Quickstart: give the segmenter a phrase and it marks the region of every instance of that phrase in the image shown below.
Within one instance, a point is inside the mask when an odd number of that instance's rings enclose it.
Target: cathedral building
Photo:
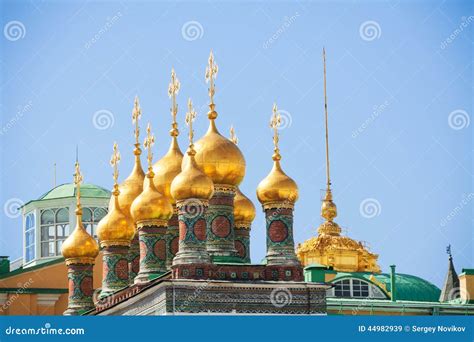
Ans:
[[[154,137],[148,124],[144,146],[146,150],[147,172],[143,171],[140,158],[139,125],[142,110],[136,97],[132,114],[135,130],[135,164],[132,172],[122,183],[118,183],[120,154],[115,143],[111,163],[114,170],[114,185],[108,213],[100,222],[97,228],[98,244],[84,229],[81,218],[82,212],[80,195],[81,177],[78,163],[76,164],[75,181],[77,192],[77,227],[63,244],[63,254],[68,268],[69,290],[69,303],[65,315],[140,315],[206,313],[253,313],[326,314],[325,294],[330,284],[304,281],[303,267],[296,256],[293,235],[293,209],[298,197],[298,186],[284,171],[281,160],[278,128],[282,122],[275,104],[271,124],[274,144],[273,165],[269,174],[258,186],[257,195],[266,217],[267,247],[265,264],[250,264],[250,238],[251,223],[255,215],[255,207],[238,188],[245,175],[246,161],[235,140],[221,135],[217,127],[218,115],[214,101],[215,89],[214,83],[218,68],[211,52],[205,76],[209,86],[209,129],[202,138],[194,142],[193,120],[197,117],[190,99],[185,121],[189,128],[189,145],[186,152],[182,153],[176,139],[178,133],[176,96],[180,86],[176,74],[172,72],[169,95],[172,100],[171,144],[168,153],[153,166],[153,151]],[[103,266],[101,289],[93,289],[93,267],[100,248]]]
[[[79,161],[75,163],[74,183],[55,188],[39,200],[27,203],[23,209],[25,220],[25,265],[19,270],[9,270],[6,259],[0,259],[0,302],[5,308],[0,314],[130,315],[216,314],[395,315],[425,315],[474,314],[474,269],[463,269],[458,277],[449,248],[448,274],[442,290],[425,280],[412,275],[397,273],[393,264],[389,273],[383,273],[377,262],[378,256],[360,242],[342,234],[340,226],[336,223],[337,209],[333,196],[330,173],[328,116],[326,94],[326,64],[323,50],[326,139],[326,188],[321,210],[324,221],[317,230],[318,235],[295,246],[293,235],[293,215],[298,196],[298,185],[284,170],[285,163],[279,147],[281,118],[277,106],[273,105],[271,123],[274,150],[268,161],[269,172],[255,190],[266,221],[266,258],[260,263],[251,262],[250,234],[256,213],[255,205],[238,189],[245,176],[247,166],[233,129],[229,139],[219,132],[217,107],[214,101],[217,65],[211,52],[205,74],[209,87],[208,131],[195,142],[193,126],[196,113],[189,98],[185,120],[189,145],[182,151],[177,140],[179,134],[177,96],[181,86],[173,69],[168,94],[172,102],[170,144],[167,153],[153,164],[153,150],[154,140],[151,124],[147,125],[143,148],[140,142],[140,121],[142,113],[138,97],[134,101],[132,116],[134,127],[134,163],[131,173],[119,184],[119,164],[121,158],[118,145],[114,142],[111,160],[114,184],[111,193],[99,187],[83,184]],[[32,286],[19,296],[19,288],[12,283],[29,278],[43,290],[34,293]],[[75,228],[69,232],[60,230],[65,224]],[[146,166],[142,168],[141,153],[145,154]],[[25,313],[20,307],[32,309]],[[43,225],[43,213],[47,219]]]

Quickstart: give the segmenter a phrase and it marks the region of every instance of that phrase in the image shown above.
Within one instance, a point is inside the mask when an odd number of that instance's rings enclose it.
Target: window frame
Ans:
[[[108,207],[94,206],[90,206],[88,207],[84,207],[83,210],[82,222],[86,230],[94,239],[98,239],[97,234],[97,226],[101,219],[107,215],[108,211]],[[96,220],[96,215],[95,215],[97,211],[102,211],[105,213],[104,214],[100,219]],[[89,221],[84,220],[86,219],[84,214],[86,210],[90,211],[91,215]]]
[[[40,222],[39,238],[40,236],[39,242],[40,254],[39,252],[41,258],[49,258],[58,256],[62,256],[61,249],[62,244],[67,238],[70,234],[71,225],[69,217],[69,207],[59,207],[55,208],[45,208],[40,210],[40,217],[39,224]],[[48,223],[43,223],[43,217],[47,212],[51,212],[53,217],[52,222]],[[67,220],[65,219],[60,220],[58,217],[61,212],[65,210]],[[44,228],[48,229],[47,240],[43,239],[43,232]],[[43,252],[43,245],[47,245],[48,254],[46,256]],[[63,230],[62,234],[58,234],[60,228]],[[51,235],[51,228],[53,228],[54,235]],[[52,246],[52,253],[50,252]]]
[[[338,280],[333,284],[336,285],[327,292],[328,297],[341,298],[368,299],[385,299],[387,298],[386,294],[375,285],[368,281],[356,278],[344,278]],[[362,296],[363,293],[367,293],[367,296]],[[359,293],[356,296],[355,293]]]
[[[36,259],[36,216],[34,211],[30,211],[25,215],[24,232],[24,249],[25,247],[24,255],[25,263],[28,263]],[[28,226],[29,221],[31,225]]]

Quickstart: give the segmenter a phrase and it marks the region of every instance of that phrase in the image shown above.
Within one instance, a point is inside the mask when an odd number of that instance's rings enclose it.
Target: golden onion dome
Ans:
[[[97,235],[101,244],[129,245],[135,234],[134,222],[131,218],[130,213],[126,214],[124,209],[119,200],[119,191],[114,191],[112,211],[111,209],[106,216],[101,219],[97,227]]]
[[[64,242],[61,249],[63,257],[67,259],[72,258],[91,258],[95,259],[99,252],[99,248],[98,244],[94,238],[86,231],[82,223],[82,216],[77,214],[77,221],[75,229],[72,233]]]
[[[165,156],[158,161],[154,164],[153,169],[155,175],[153,179],[154,184],[157,190],[166,197],[171,204],[175,204],[175,200],[171,195],[170,190],[171,184],[173,180],[181,171],[181,166],[183,158],[183,154],[180,149],[177,140],[176,136],[173,136],[171,142],[169,149]]]
[[[254,219],[256,215],[256,210],[254,205],[251,200],[242,193],[238,187],[236,189],[236,194],[234,198],[234,221],[237,223],[251,223]]]
[[[207,200],[212,197],[214,190],[214,184],[211,178],[199,169],[195,159],[195,155],[196,153],[192,147],[187,152],[188,159],[187,162],[183,162],[183,170],[176,176],[172,182],[170,192],[173,197],[176,201],[193,198]]]
[[[287,203],[288,205],[292,205],[298,200],[298,187],[294,180],[285,174],[281,167],[279,157],[276,159],[274,155],[274,164],[270,173],[259,184],[257,188],[257,196],[259,201],[264,205],[274,203]]]
[[[137,145],[134,151],[135,158],[135,162],[134,167],[131,173],[119,186],[119,200],[121,208],[124,214],[128,216],[129,220],[133,221],[131,216],[130,209],[131,206],[136,197],[137,197],[142,193],[145,174],[142,168],[140,158],[141,150]],[[113,196],[109,203],[109,212],[113,210],[114,204],[115,202]]]
[[[152,180],[154,175],[152,170],[146,177],[149,179],[143,191],[133,202],[130,209],[132,218],[137,225],[140,221],[153,220],[161,220],[166,221],[170,219],[173,213],[173,208],[169,200],[157,190]]]
[[[197,165],[205,174],[211,178],[214,184],[239,185],[245,175],[245,169],[246,165],[244,157],[239,148],[230,140],[226,138],[219,133],[215,124],[215,120],[210,117],[210,124],[207,133],[199,140],[195,144],[196,153],[195,158]],[[183,160],[183,167],[189,157],[185,156]]]

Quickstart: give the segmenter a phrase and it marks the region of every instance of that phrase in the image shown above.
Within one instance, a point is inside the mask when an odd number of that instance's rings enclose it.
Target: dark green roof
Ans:
[[[421,278],[412,275],[397,273],[396,276],[396,300],[431,302],[438,302],[439,300],[441,290],[433,284]],[[377,281],[385,284],[387,290],[391,293],[390,278],[390,274],[384,273],[377,274],[366,272],[362,272],[344,273],[338,272],[333,282],[337,281],[343,278],[357,278],[371,282],[370,278],[373,274]]]
[[[38,198],[37,201],[43,200],[56,199],[60,198],[75,197],[76,193],[74,183],[68,183],[66,184],[62,184],[52,189]],[[110,198],[111,194],[108,190],[96,185],[90,184],[83,184],[80,189],[81,191],[81,197],[90,198]]]
[[[462,270],[462,274],[469,275],[474,275],[474,269],[470,269],[464,268]]]

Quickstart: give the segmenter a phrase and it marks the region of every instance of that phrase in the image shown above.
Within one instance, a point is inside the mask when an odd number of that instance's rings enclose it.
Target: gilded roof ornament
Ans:
[[[136,96],[134,102],[134,107],[132,111],[132,122],[135,126],[134,130],[135,140],[135,154],[139,154],[142,152],[141,151],[139,147],[140,146],[139,139],[140,130],[139,125],[139,120],[141,117],[141,109],[138,96]]]
[[[211,51],[209,56],[208,63],[206,70],[205,77],[206,83],[209,83],[208,93],[210,98],[210,105],[209,103],[210,110],[208,114],[209,119],[213,120],[217,117],[217,113],[215,110],[214,98],[215,92],[215,80],[217,76],[218,70],[218,65],[216,64],[212,50]]]
[[[147,134],[144,140],[144,146],[147,150],[148,171],[152,178],[154,176],[153,171],[152,158],[153,160],[152,146],[153,146],[155,142],[155,138],[153,134],[151,132],[151,125],[152,124],[148,123],[147,128]]]
[[[195,119],[197,114],[193,107],[192,101],[189,97],[188,102],[188,112],[186,113],[185,122],[186,124],[189,128],[189,149],[188,154],[195,154],[194,145],[193,141],[194,137],[193,123]]]
[[[233,124],[230,128],[230,139],[236,146],[238,143],[238,138],[235,132],[235,130],[233,126]]]
[[[173,68],[171,72],[171,80],[168,89],[168,96],[171,98],[172,102],[171,112],[172,118],[172,128],[170,131],[170,135],[174,137],[178,136],[179,132],[176,117],[177,117],[178,107],[176,100],[176,96],[179,92],[180,88],[180,83],[176,75],[174,68]]]
[[[273,114],[270,121],[270,126],[273,130],[273,134],[274,152],[272,158],[274,161],[281,160],[281,157],[279,147],[279,137],[278,130],[281,125],[281,116],[280,112],[279,112],[276,104],[274,102],[273,109]]]
[[[81,199],[80,186],[83,180],[83,177],[80,170],[80,167],[78,159],[78,154],[76,149],[76,157],[75,168],[74,179],[74,183],[76,190],[76,212],[75,210],[76,215],[82,215]]]
[[[113,170],[113,177],[114,181],[113,190],[113,195],[118,197],[119,193],[118,178],[119,174],[118,167],[118,163],[120,162],[121,158],[117,143],[115,142],[114,141],[113,149],[113,153],[110,160],[110,165],[112,166]]]

